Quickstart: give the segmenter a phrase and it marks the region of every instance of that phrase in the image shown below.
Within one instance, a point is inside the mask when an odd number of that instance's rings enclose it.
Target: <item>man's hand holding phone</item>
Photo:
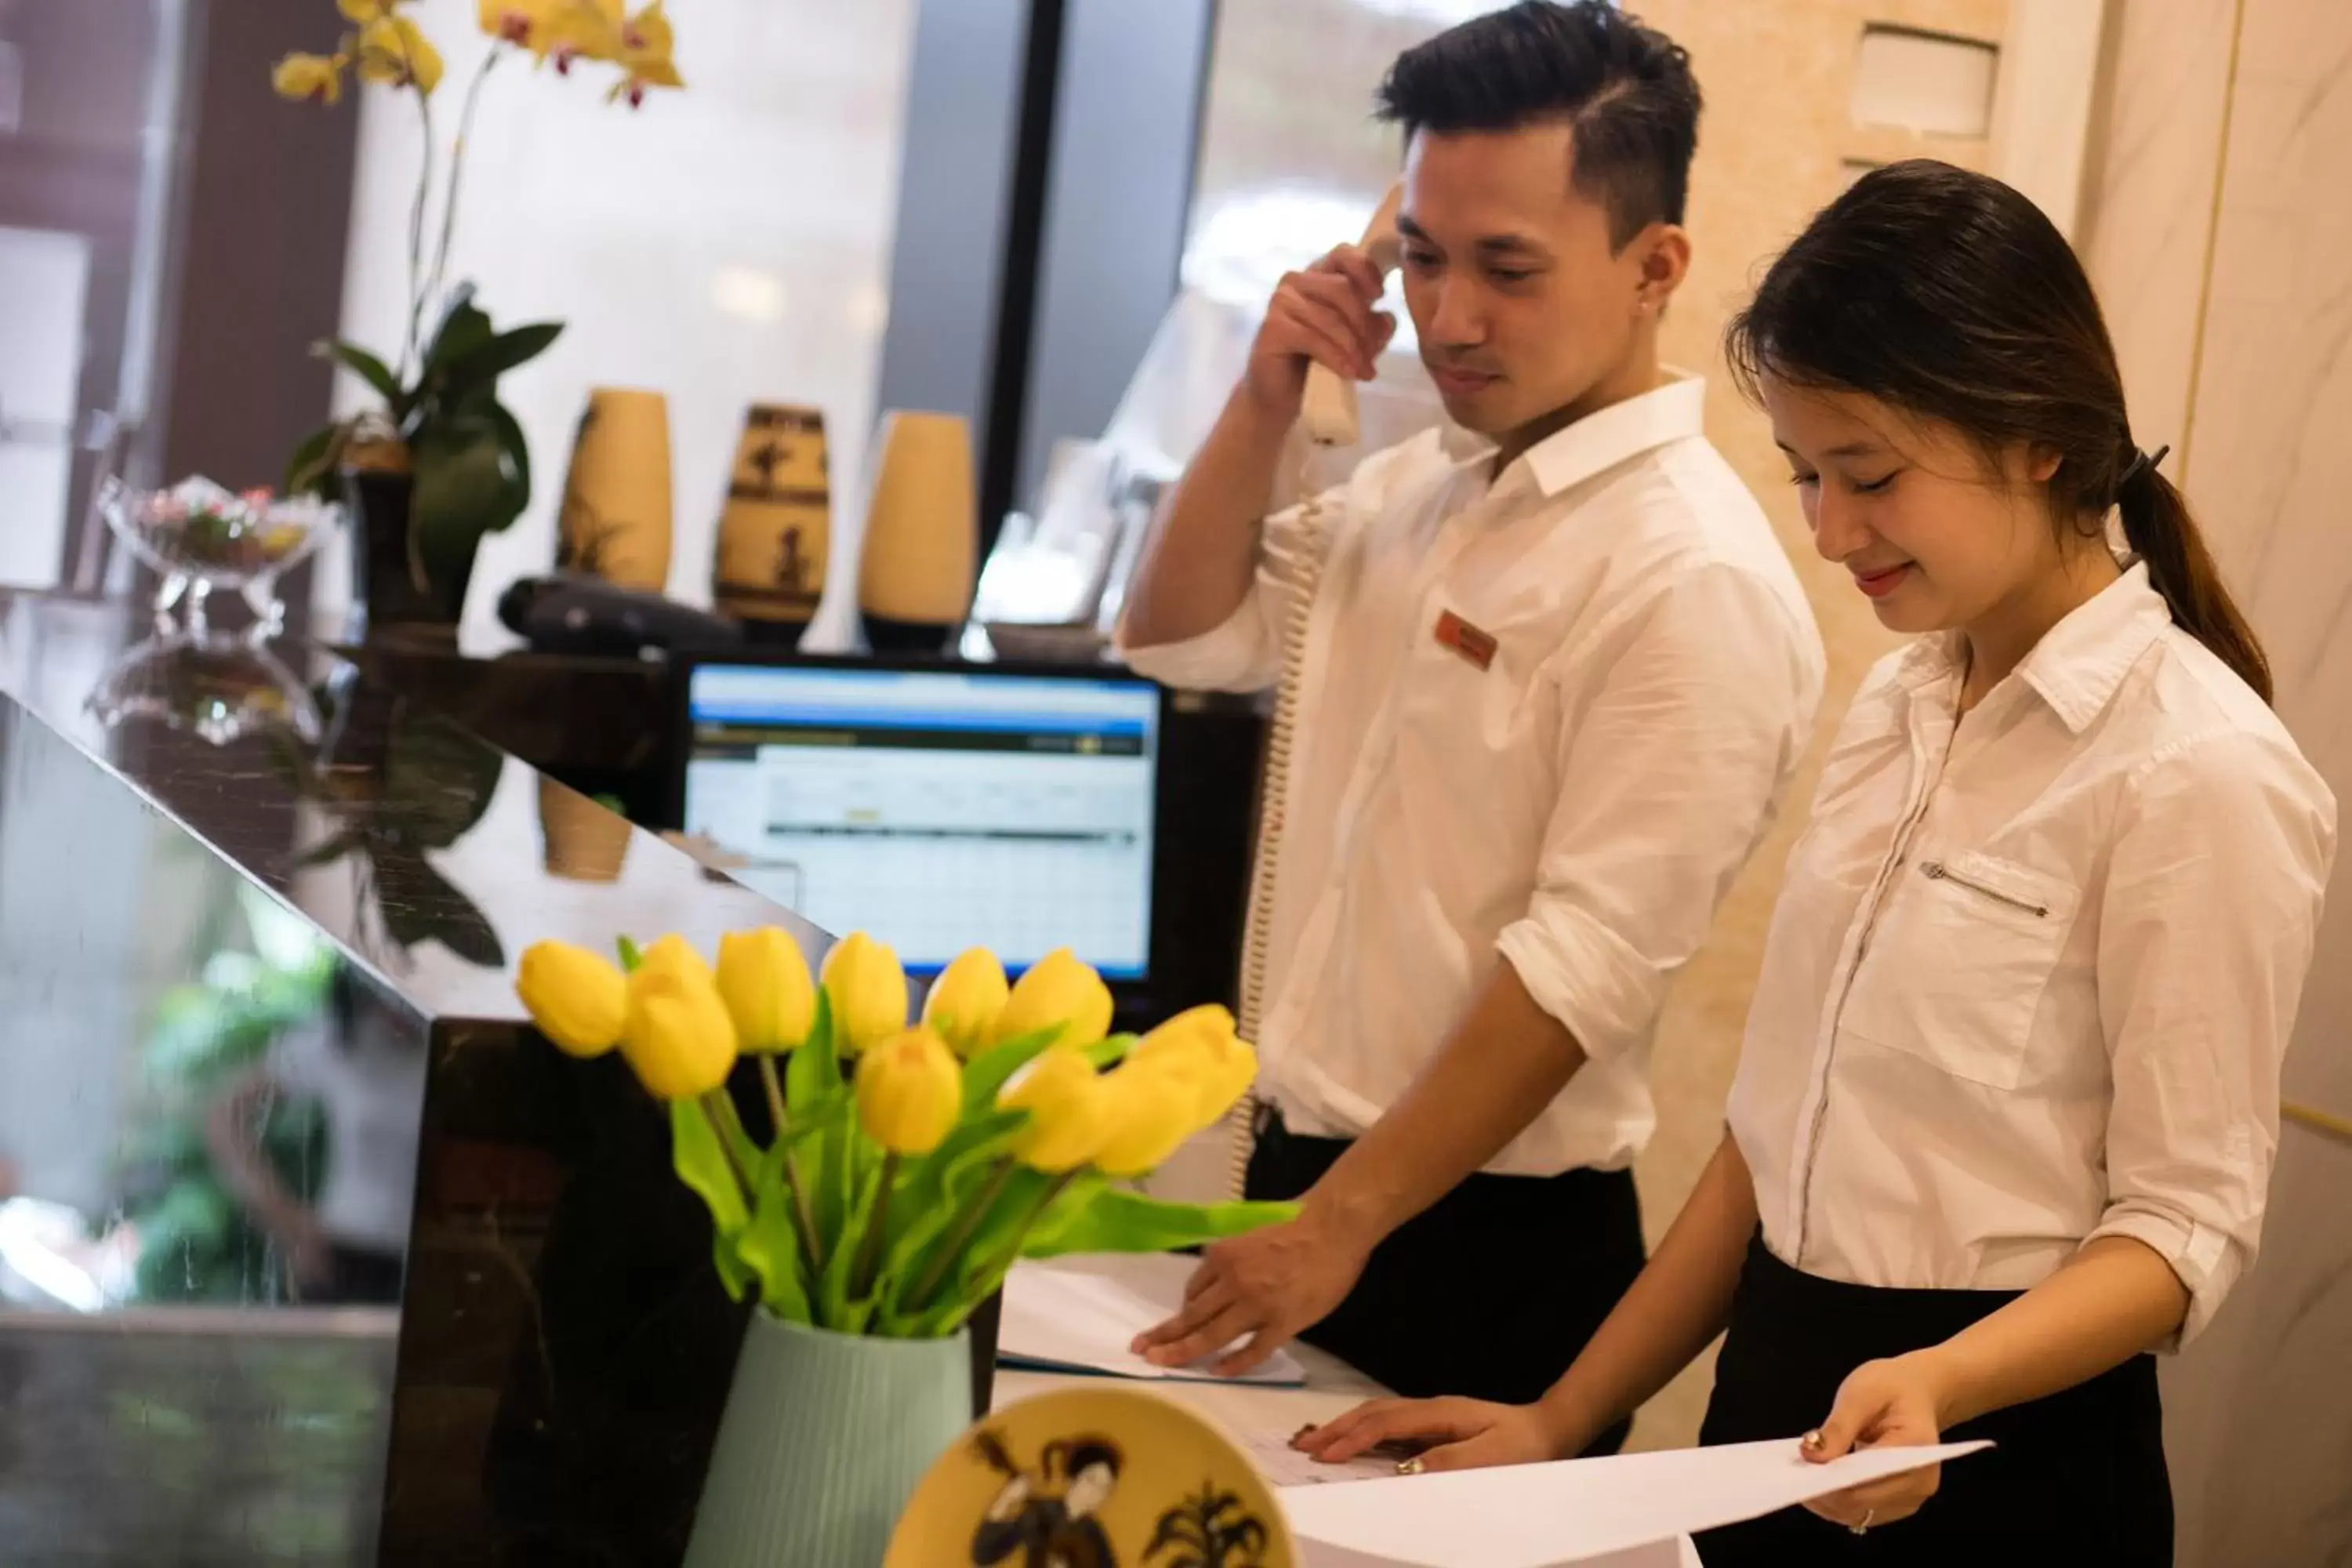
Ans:
[[[1252,405],[1286,431],[1300,416],[1308,364],[1318,363],[1347,381],[1373,379],[1378,357],[1395,333],[1394,315],[1375,309],[1385,287],[1381,271],[1365,248],[1342,244],[1305,269],[1286,275],[1277,287],[1254,343],[1243,384]]]

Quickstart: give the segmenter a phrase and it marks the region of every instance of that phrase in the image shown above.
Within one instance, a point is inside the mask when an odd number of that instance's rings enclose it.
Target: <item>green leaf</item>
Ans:
[[[670,1102],[674,1167],[681,1180],[706,1201],[718,1235],[732,1238],[748,1224],[751,1216],[739,1184],[729,1165],[718,1134],[699,1103],[682,1100]]]
[[[521,326],[495,336],[482,347],[448,367],[451,372],[470,380],[494,380],[545,353],[564,331],[563,323],[551,321]]]
[[[395,420],[404,414],[406,394],[394,372],[378,357],[356,345],[340,341],[330,341],[315,345],[314,352],[332,360],[354,373],[390,405]]]
[[[978,1197],[1028,1118],[1026,1110],[1003,1110],[967,1118],[936,1151],[911,1164],[893,1202],[890,1230],[876,1294],[896,1310],[911,1310],[920,1303],[898,1300],[898,1293],[929,1279],[938,1248],[948,1244],[950,1228],[958,1225],[970,1203]]]
[[[1090,1201],[1066,1206],[1061,1203],[1030,1235],[1022,1248],[1023,1257],[1045,1258],[1079,1253],[1171,1251],[1212,1243],[1297,1218],[1299,1205],[1292,1203],[1236,1202],[1208,1205],[1181,1204],[1154,1199],[1123,1187],[1109,1186],[1093,1195]]]
[[[433,384],[446,368],[483,351],[496,336],[489,316],[471,302],[470,294],[461,291],[441,323],[424,354],[420,384]]]
[[[289,458],[282,488],[287,496],[325,495],[333,474],[333,462],[331,454],[339,449],[346,428],[340,424],[331,424],[309,436]]]
[[[829,995],[820,990],[808,1041],[790,1056],[785,1071],[787,1105],[790,1115],[796,1121],[805,1109],[813,1107],[841,1088],[844,1081],[839,1058],[835,1050]]]
[[[793,1128],[761,1155],[754,1180],[755,1193],[751,1221],[737,1240],[737,1252],[759,1280],[762,1306],[787,1321],[812,1322],[811,1282],[815,1261],[805,1258],[800,1246],[790,1194],[783,1178],[786,1160],[794,1149],[812,1139],[820,1128],[814,1123]]]
[[[1098,1071],[1110,1068],[1125,1058],[1138,1042],[1138,1037],[1130,1033],[1112,1036],[1087,1048],[1086,1055]]]
[[[528,508],[532,491],[532,478],[528,438],[512,413],[502,405],[492,401],[486,414],[498,432],[509,479],[509,506],[512,516],[518,517]]]
[[[992,1105],[1003,1086],[1024,1066],[1049,1047],[1060,1032],[1061,1026],[1055,1025],[994,1047],[975,1056],[964,1068],[964,1103],[967,1112],[984,1105]]]
[[[469,572],[481,538],[509,526],[516,516],[513,477],[508,466],[503,437],[495,422],[482,416],[434,421],[423,425],[410,440],[414,464],[413,517],[414,548],[429,578],[436,582],[453,581]]]
[[[616,937],[616,948],[621,968],[625,973],[632,973],[642,965],[643,960],[642,951],[633,939],[625,934]]]

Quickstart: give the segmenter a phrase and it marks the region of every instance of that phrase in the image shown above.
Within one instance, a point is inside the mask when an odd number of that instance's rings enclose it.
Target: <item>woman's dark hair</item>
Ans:
[[[1402,125],[1406,134],[1507,131],[1550,119],[1571,127],[1571,187],[1603,205],[1610,216],[1611,244],[1620,249],[1652,222],[1682,223],[1702,100],[1685,53],[1674,40],[1619,11],[1609,0],[1520,0],[1519,4],[1463,22],[1400,55],[1378,91],[1377,118]]]
[[[1999,181],[1934,161],[1916,160],[1876,169],[1858,179],[1770,265],[1751,303],[1730,322],[1726,347],[1735,377],[1752,398],[1765,375],[1795,386],[1862,393],[1916,417],[1957,427],[1990,457],[2022,445],[2053,448],[2062,459],[2047,485],[2050,508],[2059,526],[2095,531],[2111,504],[2119,508],[2126,537],[2179,624],[2270,701],[2270,668],[2255,636],[2225,589],[2180,492],[2142,456],[2129,426],[2118,363],[2091,284],[2065,238],[2030,200]]]

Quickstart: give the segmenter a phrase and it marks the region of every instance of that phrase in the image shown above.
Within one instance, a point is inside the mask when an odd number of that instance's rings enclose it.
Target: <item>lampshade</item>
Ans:
[[[714,605],[720,612],[739,619],[754,640],[795,644],[815,613],[825,584],[830,530],[829,472],[824,416],[814,408],[759,405],[749,409],[719,521],[713,577]]]
[[[599,388],[592,390],[578,427],[559,525],[558,569],[587,573],[623,586],[659,593],[667,587],[672,544],[672,491],[670,438],[666,398],[653,391]]]
[[[887,415],[877,436],[860,573],[860,602],[869,642],[879,651],[942,649],[968,614],[975,579],[977,538],[972,459],[969,426],[961,417],[942,413],[898,411]]]

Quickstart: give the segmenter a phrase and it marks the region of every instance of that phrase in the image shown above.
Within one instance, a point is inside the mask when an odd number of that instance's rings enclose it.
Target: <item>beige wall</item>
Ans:
[[[1667,357],[1709,374],[1708,432],[1769,511],[1812,602],[1830,656],[1829,689],[1816,741],[1775,829],[1734,889],[1710,942],[1675,989],[1660,1031],[1655,1072],[1661,1126],[1636,1171],[1654,1246],[1721,1139],[1721,1116],[1782,865],[1814,786],[1819,760],[1863,672],[1894,644],[1843,573],[1813,552],[1786,468],[1760,415],[1744,403],[1724,376],[1721,331],[1761,268],[1847,182],[1849,159],[1874,163],[1923,154],[1983,168],[1991,154],[1986,143],[1852,127],[1848,114],[1860,38],[1866,22],[1882,21],[1997,42],[2008,23],[2009,0],[1653,0],[1632,7],[1687,47],[1706,100],[1688,222],[1696,243],[1693,270],[1668,319]],[[1673,1447],[1694,1442],[1712,1376],[1712,1352],[1641,1413],[1633,1447]]]
[[[2229,582],[2265,643],[2276,673],[2278,710],[2342,801],[2352,800],[2352,9],[2344,0],[2169,0],[2121,6],[2109,41],[2110,85],[2086,205],[2087,257],[2108,309],[2142,445],[2166,441]],[[2352,1562],[2352,1141],[2291,1116],[2283,1127],[2262,1261],[2203,1339],[2167,1369],[2168,1436],[2180,1510],[2182,1568]],[[2352,890],[2340,866],[2285,1078],[2291,1101],[2352,1119]]]

